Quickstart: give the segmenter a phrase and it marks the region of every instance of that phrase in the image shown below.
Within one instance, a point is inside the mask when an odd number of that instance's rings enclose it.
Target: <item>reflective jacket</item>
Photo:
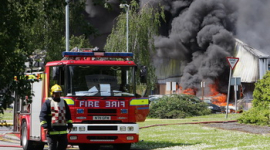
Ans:
[[[51,101],[54,101],[50,98],[43,103],[43,104],[41,109],[39,119],[40,117],[40,123],[43,128],[48,129],[48,134],[50,135],[63,134],[67,134],[67,129],[70,127],[72,127],[72,123],[70,111],[69,107],[66,102],[66,101],[61,98],[60,101],[61,103],[64,102],[65,107],[65,119],[64,119],[66,123],[61,125],[52,125],[52,114],[51,105]],[[56,103],[58,103],[57,101]]]

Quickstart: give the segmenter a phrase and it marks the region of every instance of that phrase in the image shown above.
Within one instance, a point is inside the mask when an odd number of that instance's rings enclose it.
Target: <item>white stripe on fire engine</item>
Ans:
[[[44,76],[45,84],[45,96],[47,100],[48,94],[48,87],[47,78],[47,74],[46,72]]]

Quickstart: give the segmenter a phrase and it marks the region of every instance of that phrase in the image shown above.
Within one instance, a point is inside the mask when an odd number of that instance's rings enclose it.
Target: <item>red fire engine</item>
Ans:
[[[141,98],[136,92],[135,80],[137,65],[128,59],[133,57],[133,53],[94,51],[92,52],[63,52],[64,60],[49,62],[44,66],[44,71],[38,71],[27,74],[35,75],[39,81],[32,84],[32,89],[34,94],[32,103],[27,107],[20,101],[15,108],[17,113],[14,118],[17,119],[15,127],[20,131],[21,137],[21,144],[24,150],[40,150],[44,148],[44,145],[47,141],[46,136],[40,126],[39,115],[42,103],[49,97],[50,88],[55,84],[61,85],[63,91],[62,98],[66,101],[70,108],[73,122],[73,129],[68,135],[68,141],[70,145],[78,145],[81,150],[92,149],[98,149],[100,145],[112,145],[117,149],[121,149],[126,150],[130,149],[131,143],[136,143],[139,139],[139,128],[137,122],[144,122],[149,112],[149,102],[148,98]]]

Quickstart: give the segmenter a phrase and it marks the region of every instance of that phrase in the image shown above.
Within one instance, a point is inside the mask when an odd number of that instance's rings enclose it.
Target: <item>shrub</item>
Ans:
[[[187,95],[181,94],[183,95],[176,95],[164,96],[157,101],[150,104],[150,110],[149,117],[156,118],[162,118],[160,119],[167,118],[184,118],[193,116],[197,116],[209,114],[212,112],[207,108],[208,105],[200,100],[200,99],[192,95]]]
[[[259,109],[254,107],[250,109],[251,110],[246,111],[238,118],[238,122],[246,124],[250,124],[263,125],[269,125],[269,120],[270,110],[268,109]]]
[[[270,84],[270,72],[268,71],[264,77],[256,83],[255,84],[255,88],[253,94],[252,108],[247,111],[246,111],[238,118],[238,122],[248,124],[266,125],[270,125],[269,114],[270,116],[270,88],[269,90]]]

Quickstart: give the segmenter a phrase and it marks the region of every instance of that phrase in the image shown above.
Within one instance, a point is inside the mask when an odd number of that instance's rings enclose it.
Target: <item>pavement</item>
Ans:
[[[0,140],[1,142],[0,147],[12,147],[21,148],[22,146],[20,145],[20,141],[19,134],[15,133],[5,133],[0,135]]]
[[[17,131],[17,133],[13,131],[13,121],[11,120],[1,120],[0,123],[0,141],[2,141],[4,142],[0,144],[0,147],[21,147],[20,144],[20,135]],[[3,144],[6,142],[11,143],[11,144]],[[12,144],[13,142],[15,144]]]
[[[15,133],[11,132],[9,133],[5,133],[1,135],[0,136],[0,141],[1,139],[2,138],[8,140],[14,141],[15,143],[20,142],[20,137],[19,133]]]

